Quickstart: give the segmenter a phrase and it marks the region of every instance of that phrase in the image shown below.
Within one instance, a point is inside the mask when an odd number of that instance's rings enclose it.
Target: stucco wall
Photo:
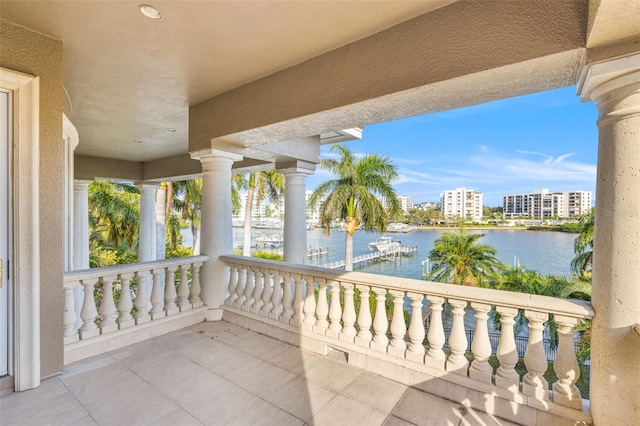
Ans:
[[[63,96],[62,43],[0,19],[0,66],[9,69],[39,77],[40,106],[40,168],[39,173],[40,193],[39,198],[40,224],[40,247],[41,351],[41,374],[43,378],[61,372],[63,365],[63,299],[62,295],[63,281],[63,246],[62,242],[63,172],[62,128]]]

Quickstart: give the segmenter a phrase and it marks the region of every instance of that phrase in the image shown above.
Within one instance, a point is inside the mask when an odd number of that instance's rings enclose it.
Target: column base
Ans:
[[[223,310],[219,308],[215,308],[217,309],[209,309],[205,310],[205,322],[221,321],[223,316]]]

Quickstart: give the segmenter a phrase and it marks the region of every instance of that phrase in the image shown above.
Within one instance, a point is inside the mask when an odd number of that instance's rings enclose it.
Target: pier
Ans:
[[[310,247],[307,252],[307,258],[321,257],[330,255],[329,254],[329,247],[326,247],[326,249],[324,249],[320,247],[316,248]]]
[[[387,260],[394,260],[402,256],[409,256],[417,254],[418,246],[401,247],[393,248],[389,250],[380,252],[380,251],[354,257],[353,262],[353,267],[364,265],[374,261]],[[328,269],[333,269],[344,268],[345,264],[345,260],[338,261],[321,265],[319,266]]]

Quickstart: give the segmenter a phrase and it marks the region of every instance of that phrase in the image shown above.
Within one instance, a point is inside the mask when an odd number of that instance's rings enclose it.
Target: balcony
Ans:
[[[580,375],[574,347],[574,328],[580,320],[594,316],[589,303],[353,272],[346,273],[319,268],[229,255],[220,257],[230,270],[223,322],[206,322],[199,296],[199,268],[207,258],[202,256],[72,272],[65,274],[65,370],[60,377],[51,379],[37,390],[2,397],[8,422],[25,420],[24,412],[33,413],[32,421],[55,418],[64,423],[79,420],[111,425],[124,422],[233,424],[262,423],[267,419],[273,424],[398,424],[404,421],[419,424],[558,424],[591,423],[588,400],[583,400],[575,384]],[[559,346],[550,358],[545,343],[545,324],[551,314],[559,327]],[[513,319],[522,311],[528,322],[526,350],[517,349]],[[499,343],[490,341],[490,312],[493,307],[500,315]],[[73,291],[80,286],[89,297],[83,299],[80,322],[76,321]],[[550,359],[558,381],[549,384],[544,377]],[[521,378],[515,365],[524,365],[527,371]],[[447,303],[451,308],[451,317],[442,315]]]

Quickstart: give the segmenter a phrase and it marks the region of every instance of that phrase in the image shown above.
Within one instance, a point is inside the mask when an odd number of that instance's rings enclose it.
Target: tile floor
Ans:
[[[0,422],[1,426],[18,425],[196,425],[367,425],[492,425],[507,424],[483,413],[461,410],[460,405],[347,365],[343,353],[335,352],[323,357],[225,322],[200,324],[115,351],[75,363],[66,367],[62,375],[44,381],[39,388],[21,393],[8,393],[0,397]]]

